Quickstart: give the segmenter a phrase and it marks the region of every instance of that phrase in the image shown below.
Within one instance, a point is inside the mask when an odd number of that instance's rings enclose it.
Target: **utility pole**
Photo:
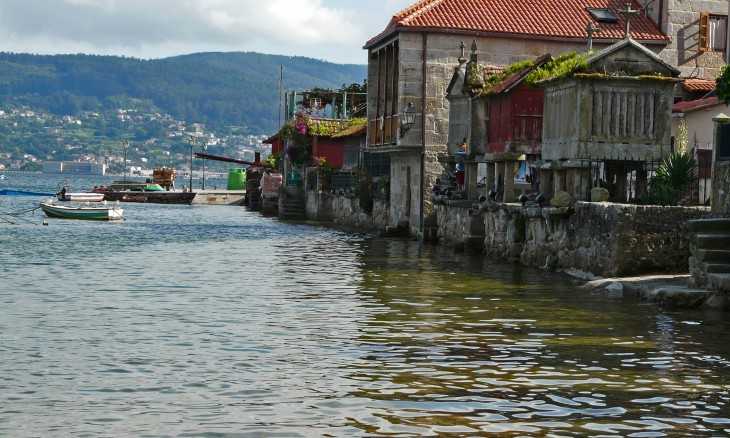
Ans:
[[[123,145],[124,167],[124,179],[125,185],[127,181],[128,165],[127,158],[127,154],[129,143],[127,140],[123,140],[122,145]]]
[[[192,174],[193,170],[193,154],[194,140],[192,136],[191,135],[190,142],[190,162],[189,173],[189,192],[192,192],[192,182],[193,178]]]
[[[281,128],[282,124],[282,104],[283,96],[282,98],[283,91],[284,69],[283,63],[280,67],[279,89],[278,92],[278,110],[279,114],[278,127],[276,128]]]
[[[203,161],[203,176],[202,189],[205,190],[206,188],[206,179],[207,161],[205,158]],[[202,144],[202,148],[203,152],[207,152],[207,141],[203,138],[201,138],[203,143]]]

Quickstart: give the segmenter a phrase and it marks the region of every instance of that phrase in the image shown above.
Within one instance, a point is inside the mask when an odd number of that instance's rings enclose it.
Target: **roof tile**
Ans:
[[[674,104],[673,109],[673,113],[686,113],[719,105],[722,103],[717,96],[706,98],[689,101],[682,101]]]
[[[710,92],[714,90],[716,86],[716,80],[692,79],[687,79],[683,81],[682,85],[685,90],[689,92]]]
[[[617,23],[597,23],[602,30],[593,37],[597,40],[614,40],[623,38],[625,30],[625,19],[618,11],[626,7],[626,0],[421,0],[394,15],[386,29],[366,43],[366,47],[370,47],[398,30],[439,29],[448,29],[463,32],[502,34],[506,36],[515,34],[535,39],[546,38],[561,38],[587,40],[586,29],[589,22],[595,21],[586,8],[609,8],[620,18]],[[631,22],[632,38],[641,41],[669,42],[669,38],[660,31],[650,18],[640,14]],[[631,0],[634,9],[639,9],[640,5],[635,0]]]

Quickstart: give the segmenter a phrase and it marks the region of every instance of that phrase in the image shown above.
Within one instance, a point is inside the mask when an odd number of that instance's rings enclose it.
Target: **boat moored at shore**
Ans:
[[[110,206],[105,205],[99,206],[67,206],[54,204],[52,200],[39,203],[41,210],[50,218],[82,220],[107,221],[123,220],[123,210],[116,205]]]
[[[162,204],[192,204],[197,193],[193,192],[167,191],[158,184],[143,182],[116,181],[107,187],[95,187],[93,192],[99,194],[103,194],[105,201],[117,202],[145,203]]]

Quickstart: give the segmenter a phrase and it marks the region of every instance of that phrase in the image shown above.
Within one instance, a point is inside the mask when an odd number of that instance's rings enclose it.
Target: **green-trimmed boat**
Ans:
[[[82,220],[108,221],[123,220],[123,210],[116,206],[107,206],[95,207],[77,206],[78,207],[55,205],[51,202],[41,202],[40,207],[48,217],[52,218]]]

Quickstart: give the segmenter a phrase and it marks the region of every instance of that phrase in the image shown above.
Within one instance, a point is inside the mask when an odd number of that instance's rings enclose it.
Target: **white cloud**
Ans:
[[[0,0],[0,50],[45,53],[86,53],[117,54],[149,58],[201,51],[256,51],[317,57],[340,62],[365,62],[366,57],[360,46],[370,37],[380,31],[394,11],[407,5],[409,0],[104,0]]]

